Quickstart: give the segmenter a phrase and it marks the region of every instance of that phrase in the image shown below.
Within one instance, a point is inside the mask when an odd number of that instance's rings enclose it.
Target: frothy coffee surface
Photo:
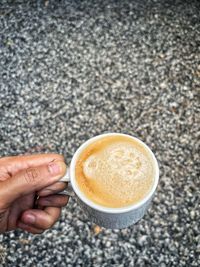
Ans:
[[[126,136],[115,135],[113,136],[104,137],[89,145],[80,155],[76,165],[76,180],[79,187],[84,194],[92,201],[102,206],[117,208],[124,207],[138,202],[146,196],[152,187],[154,179],[154,171],[151,157],[144,147],[138,142]]]

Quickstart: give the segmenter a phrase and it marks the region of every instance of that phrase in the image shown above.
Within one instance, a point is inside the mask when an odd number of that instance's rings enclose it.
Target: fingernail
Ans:
[[[35,223],[36,219],[34,215],[31,214],[27,214],[25,218],[24,219],[25,223],[31,224]]]
[[[60,174],[63,173],[66,168],[66,167],[65,163],[60,161],[61,162],[52,162],[48,164],[48,168],[50,173],[54,175]]]

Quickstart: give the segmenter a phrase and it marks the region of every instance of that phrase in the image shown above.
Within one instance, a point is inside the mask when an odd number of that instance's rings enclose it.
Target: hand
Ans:
[[[66,167],[63,156],[56,154],[39,154],[41,155],[19,156],[0,158],[0,233],[20,228],[34,234],[42,233],[45,230],[53,226],[53,225],[58,219],[60,215],[62,206],[66,205],[68,201],[68,197],[65,195],[56,194],[58,193],[66,188],[67,184],[63,182],[58,182],[60,178],[66,173]],[[36,203],[38,208],[34,208]],[[34,202],[37,198],[37,203]]]

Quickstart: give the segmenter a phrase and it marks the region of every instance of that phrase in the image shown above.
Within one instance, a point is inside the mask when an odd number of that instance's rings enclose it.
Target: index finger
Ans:
[[[14,175],[21,170],[26,169],[32,167],[38,167],[36,166],[47,164],[54,161],[63,161],[64,163],[64,159],[63,155],[54,153],[49,153],[51,154],[43,154],[25,155],[21,155],[17,156],[7,157],[0,158],[0,167],[2,166],[7,169],[5,170],[12,175]]]

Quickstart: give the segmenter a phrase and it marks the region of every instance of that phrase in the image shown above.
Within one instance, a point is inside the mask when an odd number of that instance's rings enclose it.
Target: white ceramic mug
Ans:
[[[78,148],[73,157],[70,166],[67,171],[66,175],[60,181],[66,181],[71,183],[71,186],[77,198],[78,203],[79,203],[90,220],[100,226],[113,229],[118,228],[124,228],[129,226],[135,223],[141,219],[144,215],[151,202],[152,198],[154,194],[158,183],[159,177],[159,172],[158,163],[153,153],[147,145],[137,138],[129,135],[116,133],[106,133],[94,137],[85,142]],[[75,175],[75,168],[77,160],[80,154],[89,145],[95,141],[104,137],[115,135],[127,136],[138,142],[144,147],[151,157],[154,165],[155,171],[154,183],[152,188],[148,195],[138,203],[126,207],[120,208],[112,208],[101,206],[93,202],[85,196],[78,186]]]

